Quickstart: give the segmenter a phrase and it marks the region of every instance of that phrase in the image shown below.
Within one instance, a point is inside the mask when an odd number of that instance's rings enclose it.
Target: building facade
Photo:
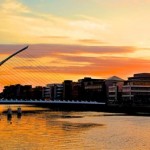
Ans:
[[[47,84],[47,86],[43,88],[43,99],[48,100],[62,100],[63,96],[63,85],[61,84]]]
[[[124,80],[116,76],[113,76],[111,77],[107,79],[106,78],[105,84],[106,82],[107,96],[107,103],[110,104],[117,104],[121,103],[122,97],[122,88],[124,84]]]
[[[30,85],[23,85],[17,84],[15,85],[5,86],[2,93],[2,97],[8,99],[31,99],[32,97],[32,86]]]
[[[79,86],[79,97],[81,100],[94,101],[105,102],[106,100],[106,91],[105,80],[103,79],[93,79],[89,77],[85,77],[84,79],[80,79],[78,80]]]
[[[63,85],[63,100],[72,100],[73,99],[72,95],[73,89],[73,81],[71,80],[64,80]]]
[[[122,91],[122,99],[123,103],[132,104],[150,104],[150,73],[140,73],[138,74],[134,74],[134,76],[133,77],[129,77],[127,81],[124,84]]]

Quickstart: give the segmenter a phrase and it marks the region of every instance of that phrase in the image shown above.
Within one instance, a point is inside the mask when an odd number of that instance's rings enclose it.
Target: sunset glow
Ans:
[[[29,49],[13,58],[0,68],[0,74],[1,78],[0,84],[1,88],[6,85],[14,84],[18,83],[22,84],[43,85],[55,82],[62,82],[66,79],[76,80],[83,77],[88,76],[96,78],[107,78],[113,75],[117,75],[125,79],[134,73],[143,72],[149,72],[148,68],[150,67],[150,29],[149,31],[150,23],[149,15],[150,13],[150,1],[148,0],[97,0],[61,0],[61,2],[57,0],[35,0],[31,1],[27,0],[0,0],[0,16],[1,20],[0,27],[0,60],[2,60],[19,49],[29,44]]]

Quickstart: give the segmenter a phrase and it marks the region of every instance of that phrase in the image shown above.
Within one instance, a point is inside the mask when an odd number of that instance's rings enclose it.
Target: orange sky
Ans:
[[[21,54],[13,58],[0,67],[0,81],[1,87],[7,85],[19,83],[24,84],[43,85],[54,82],[61,82],[66,79],[76,80],[83,77],[88,76],[95,78],[107,78],[113,75],[117,75],[125,79],[135,73],[144,72],[149,72],[148,68],[150,67],[150,46],[149,42],[150,38],[150,32],[149,28],[150,24],[149,16],[150,12],[150,1],[146,0],[141,1],[139,0],[115,0],[117,1],[109,0],[104,1],[94,0],[73,0],[51,1],[45,1],[44,3],[40,0],[35,1],[4,0],[0,0],[0,15],[1,19],[0,28],[0,60],[2,60],[17,50],[20,49],[26,45],[29,45],[29,48]]]
[[[11,59],[3,65],[2,64],[0,72],[1,74],[1,84],[6,85],[19,83],[23,84],[42,85],[54,82],[56,83],[61,82],[66,79],[70,79],[75,80],[82,78],[86,76],[89,76],[97,78],[107,78],[113,75],[117,75],[125,79],[130,75],[134,73],[141,72],[147,72],[147,69],[150,65],[150,60],[142,58],[135,58],[131,56],[138,51],[136,47],[116,46],[95,46],[63,45],[55,44],[57,45],[45,44],[36,44],[34,45],[30,45],[28,49],[16,56]],[[4,58],[17,50],[23,47],[23,45],[1,45],[0,48],[1,54],[1,58]]]

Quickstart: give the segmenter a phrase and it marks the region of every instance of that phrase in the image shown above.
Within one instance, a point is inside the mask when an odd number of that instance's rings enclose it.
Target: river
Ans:
[[[12,118],[8,120],[6,113],[2,113],[9,108],[5,105],[0,105],[0,150],[150,150],[150,117],[142,116],[129,116],[124,114],[120,114],[100,112],[93,112],[89,111],[85,112],[78,112],[72,111],[68,112],[60,111],[52,111],[45,108],[42,108],[31,106],[22,105],[21,107],[23,112],[21,117],[17,117],[17,113],[13,113]],[[13,105],[9,107],[11,107],[14,112],[18,106]]]

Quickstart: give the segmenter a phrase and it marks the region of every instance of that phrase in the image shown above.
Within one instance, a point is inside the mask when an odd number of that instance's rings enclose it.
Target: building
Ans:
[[[72,90],[73,81],[71,80],[64,80],[63,85],[63,100],[72,100],[73,99],[72,94],[73,88]]]
[[[137,74],[133,74],[135,75],[133,77],[129,77],[127,81],[124,84],[122,91],[122,99],[124,104],[150,104],[150,73],[141,73]]]
[[[15,85],[5,86],[2,93],[3,98],[10,99],[31,99],[32,86],[30,85],[23,85],[17,84]]]
[[[96,101],[102,102],[106,101],[106,91],[105,80],[103,79],[93,79],[89,77],[85,77],[84,79],[80,79],[78,80],[79,86],[79,97],[81,100]]]
[[[47,84],[47,86],[43,88],[43,98],[46,100],[62,100],[63,96],[63,85],[61,84]]]
[[[61,84],[54,84],[53,88],[54,87],[53,93],[54,91],[52,99],[55,100],[62,100],[63,98],[63,85]]]
[[[42,97],[44,100],[50,100],[51,99],[51,95],[49,94],[51,94],[51,90],[49,86],[45,86],[44,88],[43,86]]]
[[[78,82],[74,82],[71,80],[65,80],[63,83],[63,99],[66,100],[80,100],[79,95],[80,84]]]
[[[78,82],[74,82],[71,80],[65,80],[63,83],[63,98],[64,100],[68,100],[91,101],[106,101],[106,91],[104,79],[93,79],[89,77],[84,77],[86,78],[80,79],[79,78]]]
[[[105,81],[107,92],[107,101],[108,99],[107,103],[110,104],[116,104],[121,103],[122,97],[122,89],[124,82],[124,80],[116,76],[113,76],[111,77],[105,80],[107,81]]]
[[[80,83],[76,82],[72,82],[72,100],[80,100],[79,93],[80,87]]]
[[[43,96],[42,92],[43,94],[42,90],[43,92],[43,87],[41,86],[37,86],[33,88],[32,89],[32,95],[31,99],[39,99],[37,100],[42,99],[42,94]]]

